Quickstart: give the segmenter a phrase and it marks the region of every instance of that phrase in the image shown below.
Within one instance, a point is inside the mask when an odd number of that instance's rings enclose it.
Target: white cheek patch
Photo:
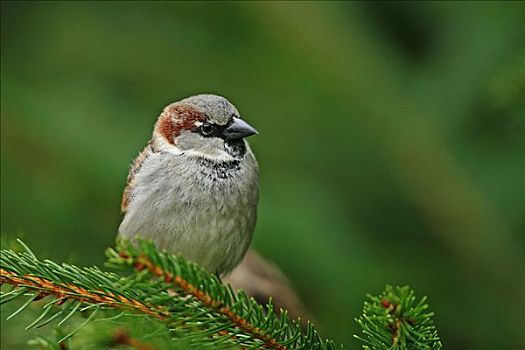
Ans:
[[[204,124],[200,121],[195,121],[194,124],[196,127],[199,127]]]
[[[225,162],[235,160],[230,154],[226,152],[221,150],[210,152],[200,150],[192,149],[188,149],[190,150],[185,150],[179,153],[180,154],[185,154],[189,156],[196,156],[196,157],[209,159],[216,162]]]

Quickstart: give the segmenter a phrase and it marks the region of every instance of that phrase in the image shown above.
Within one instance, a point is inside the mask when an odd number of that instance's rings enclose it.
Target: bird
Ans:
[[[158,117],[150,140],[131,165],[122,197],[121,210],[124,215],[118,230],[118,238],[134,242],[140,239],[149,240],[159,249],[171,254],[180,255],[219,277],[227,275],[241,262],[251,242],[256,223],[259,192],[259,169],[257,160],[245,138],[257,134],[257,130],[241,118],[236,107],[224,97],[212,94],[198,94],[167,105]]]

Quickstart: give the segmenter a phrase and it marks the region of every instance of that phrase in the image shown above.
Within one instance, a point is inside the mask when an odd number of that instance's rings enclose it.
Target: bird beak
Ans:
[[[253,135],[258,134],[257,130],[243,120],[239,118],[234,117],[232,123],[224,130],[223,134],[225,138],[230,139],[241,139]]]

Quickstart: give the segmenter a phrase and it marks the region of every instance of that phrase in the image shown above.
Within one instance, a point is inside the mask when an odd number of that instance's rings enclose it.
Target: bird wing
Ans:
[[[126,212],[129,202],[131,198],[132,191],[134,187],[134,182],[135,176],[140,170],[144,162],[150,155],[154,153],[154,150],[150,141],[147,146],[143,149],[135,159],[131,165],[127,178],[125,187],[123,192],[121,204],[121,212],[124,213]]]

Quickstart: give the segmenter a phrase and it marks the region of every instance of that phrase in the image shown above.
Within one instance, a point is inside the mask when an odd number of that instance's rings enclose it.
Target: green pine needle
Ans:
[[[425,296],[417,302],[413,291],[408,286],[398,287],[386,286],[385,291],[379,296],[368,295],[368,301],[364,302],[363,314],[355,320],[362,327],[362,336],[354,336],[364,343],[363,349],[370,350],[382,350],[386,349],[399,350],[439,350],[442,345],[432,320],[433,313],[429,312]]]

